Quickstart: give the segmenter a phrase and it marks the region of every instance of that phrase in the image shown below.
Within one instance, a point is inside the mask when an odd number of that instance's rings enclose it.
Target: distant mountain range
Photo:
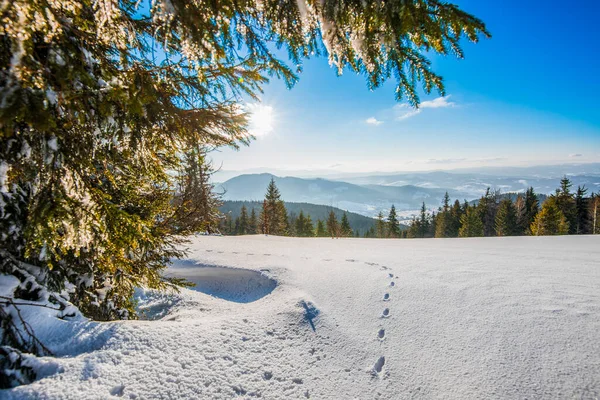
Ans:
[[[521,192],[532,186],[536,192],[543,194],[551,194],[559,185],[560,178],[565,174],[556,177],[528,176],[511,176],[465,173],[432,172],[412,173],[389,175],[379,175],[351,178],[345,179],[345,182],[361,185],[399,186],[410,185],[426,188],[453,191],[460,194],[467,199],[481,196],[487,188],[499,189],[503,192]],[[600,175],[569,175],[575,189],[578,185],[585,186],[591,191],[600,192]]]
[[[334,168],[330,169],[297,170],[266,168],[254,168],[246,170],[227,170],[219,169],[213,176],[214,182],[223,182],[234,177],[245,174],[255,174],[268,173],[279,176],[292,176],[300,178],[322,178],[332,180],[351,181],[351,178],[413,175],[417,176],[427,174],[440,172],[455,175],[469,174],[502,177],[511,177],[520,179],[531,177],[554,179],[560,179],[563,175],[574,176],[600,176],[600,163],[568,163],[570,164],[546,165],[519,167],[480,167],[412,172],[401,171],[391,172],[376,171],[366,172],[349,172],[339,171]]]
[[[308,203],[330,206],[368,216],[375,216],[381,210],[387,211],[393,203],[400,210],[414,210],[419,208],[424,200],[428,204],[437,206],[443,197],[446,189],[426,188],[409,185],[399,187],[376,185],[358,185],[346,182],[326,180],[321,178],[309,179],[304,179],[292,177],[277,177],[270,174],[253,174],[238,176],[218,185],[216,189],[224,192],[223,200],[249,200],[262,201],[269,181],[274,178],[283,200],[287,202]],[[450,190],[451,195],[455,197],[464,198],[463,193]]]
[[[596,170],[594,164],[585,168],[589,174],[573,175],[569,172],[560,175],[560,166],[551,167],[545,177],[541,175],[543,167],[534,167],[518,169],[509,167],[507,175],[499,175],[467,172],[420,172],[347,177],[342,180],[315,178],[279,177],[268,173],[239,175],[217,185],[216,189],[224,193],[223,200],[249,200],[262,201],[269,182],[273,177],[285,202],[308,203],[330,206],[371,217],[375,216],[381,211],[387,212],[392,204],[396,206],[403,220],[410,219],[421,206],[424,201],[429,209],[438,209],[446,191],[453,199],[472,201],[484,194],[487,188],[498,189],[503,193],[520,193],[532,186],[538,194],[552,194],[558,186],[561,177],[567,173],[573,184],[573,191],[579,186],[588,187],[588,194],[592,192],[600,193],[600,169]],[[514,175],[519,169],[532,175]],[[572,165],[563,171],[576,171]]]

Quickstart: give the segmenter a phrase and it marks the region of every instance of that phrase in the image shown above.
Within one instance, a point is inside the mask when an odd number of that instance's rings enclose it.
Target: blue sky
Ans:
[[[226,170],[244,170],[256,168],[298,170],[329,170],[351,172],[424,170],[487,166],[513,166],[568,163],[600,162],[600,43],[600,25],[596,20],[600,7],[596,0],[577,0],[570,2],[532,0],[524,1],[511,0],[497,1],[461,0],[454,3],[484,20],[493,37],[474,44],[464,41],[465,59],[432,56],[434,70],[444,77],[448,96],[442,99],[436,94],[422,97],[423,105],[419,113],[394,100],[395,82],[391,81],[374,92],[368,91],[364,77],[348,72],[338,78],[325,57],[306,60],[299,82],[291,91],[281,81],[273,80],[265,89],[261,105],[249,106],[256,114],[253,127],[259,138],[237,152],[227,148],[211,154],[215,164]]]

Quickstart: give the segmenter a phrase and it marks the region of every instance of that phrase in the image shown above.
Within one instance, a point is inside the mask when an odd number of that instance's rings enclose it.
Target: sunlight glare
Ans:
[[[247,110],[249,114],[249,132],[256,137],[264,136],[272,132],[274,128],[274,121],[273,108],[274,107],[258,103],[249,103],[247,106]]]

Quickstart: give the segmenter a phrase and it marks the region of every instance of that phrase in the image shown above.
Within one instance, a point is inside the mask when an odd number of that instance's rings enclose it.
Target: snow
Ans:
[[[162,398],[267,398],[359,399],[422,398],[464,399],[469,398],[596,398],[600,396],[600,236],[533,237],[409,240],[284,238],[259,236],[231,237],[200,236],[192,239],[188,259],[177,262],[168,274],[187,277],[201,284],[196,290],[182,290],[180,294],[160,294],[147,290],[136,291],[140,309],[148,320],[99,323],[78,319],[41,326],[32,321],[34,330],[59,357],[38,359],[45,367],[44,379],[0,393],[1,399],[48,398],[98,399],[122,397],[131,399]]]
[[[10,169],[10,165],[4,161],[0,161],[0,193],[8,193],[8,188],[6,184],[8,180],[8,173]]]

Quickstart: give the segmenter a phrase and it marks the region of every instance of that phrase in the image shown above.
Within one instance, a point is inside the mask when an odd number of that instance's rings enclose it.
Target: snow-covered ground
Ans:
[[[205,399],[232,398],[393,399],[416,398],[482,399],[509,398],[513,399],[600,398],[600,237],[572,237],[403,240],[349,239],[311,239],[251,236],[243,237],[194,237],[188,261],[178,261],[169,273],[195,280],[205,293],[189,290],[171,296],[139,291],[140,307],[150,320],[107,323],[78,322],[71,329],[40,332],[50,348],[63,357],[44,359],[43,380],[0,393],[1,398],[58,398]],[[242,268],[258,272],[214,269],[209,266]],[[65,341],[64,331],[75,337]]]

